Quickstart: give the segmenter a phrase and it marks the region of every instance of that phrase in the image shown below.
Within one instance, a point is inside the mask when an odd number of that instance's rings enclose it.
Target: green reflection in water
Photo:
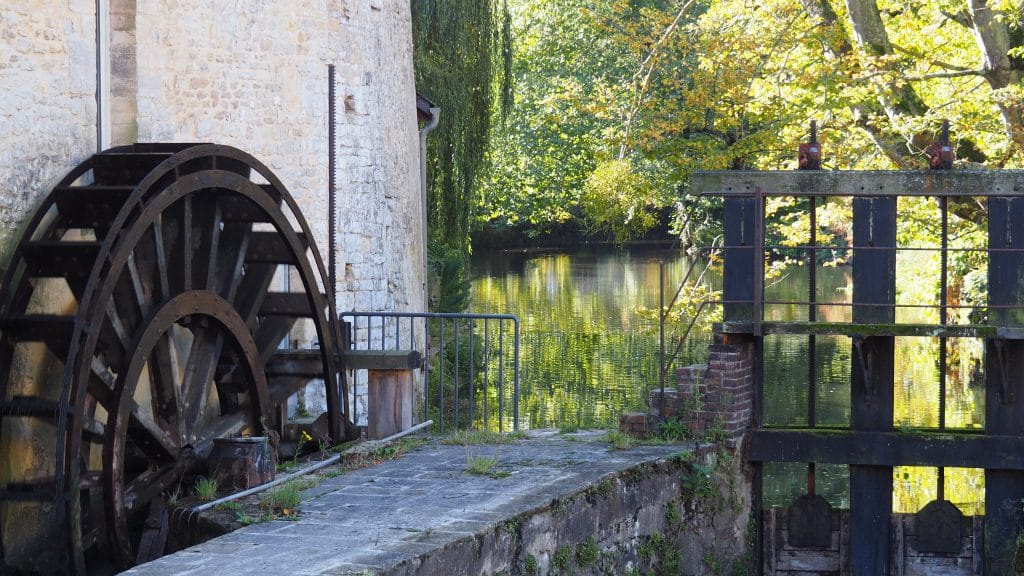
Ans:
[[[639,307],[659,308],[659,265],[666,261],[665,278],[682,278],[691,263],[677,252],[649,249],[617,250],[605,249],[551,254],[494,253],[475,256],[471,268],[474,274],[472,304],[473,311],[517,314],[521,322],[521,418],[530,427],[615,427],[621,413],[647,409],[647,391],[659,386],[658,352],[659,342],[657,321],[636,312]],[[694,333],[681,357],[681,365],[702,361],[710,335],[699,332]]]
[[[516,313],[521,319],[521,418],[528,427],[615,427],[620,413],[647,409],[647,391],[658,386],[658,322],[636,312],[639,307],[658,309],[659,262],[666,261],[666,285],[671,293],[692,263],[678,253],[649,249],[590,249],[570,253],[477,253],[471,267],[474,274],[472,308],[475,312]],[[807,336],[769,336],[765,338],[765,425],[782,427],[807,425],[809,344]],[[898,337],[896,349],[895,428],[938,427],[939,382],[938,339]],[[947,341],[946,426],[958,428],[983,428],[982,342],[963,338]],[[816,425],[829,427],[850,426],[850,338],[820,336],[815,340]],[[851,284],[849,268],[817,266],[817,301],[825,303],[814,310],[819,321],[849,321]],[[902,467],[894,470],[894,511],[914,512],[936,496],[936,468]],[[787,506],[806,488],[805,464],[765,464],[765,504]],[[945,495],[966,513],[981,513],[984,475],[978,470],[947,469],[945,475]],[[766,301],[806,301],[810,276],[806,266],[789,265],[766,284]],[[816,490],[837,506],[849,505],[847,467],[818,465]],[[704,363],[710,334],[699,330],[691,336],[676,365]],[[809,318],[806,305],[766,305],[766,320],[797,321]],[[721,287],[719,275],[706,277],[714,289]]]

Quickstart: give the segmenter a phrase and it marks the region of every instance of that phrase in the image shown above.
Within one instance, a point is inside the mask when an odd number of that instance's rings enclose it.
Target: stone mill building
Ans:
[[[421,197],[420,138],[414,81],[411,10],[409,0],[3,0],[0,4],[0,294],[6,294],[0,320],[0,444],[0,492],[9,502],[0,509],[0,567],[32,565],[43,574],[104,560],[111,550],[144,549],[133,527],[119,536],[119,510],[130,507],[136,485],[109,479],[109,468],[132,476],[148,470],[138,448],[148,446],[185,469],[192,452],[212,439],[280,426],[299,403],[316,413],[346,397],[332,353],[338,331],[324,329],[330,294],[326,263],[335,265],[335,311],[425,311],[424,203]],[[317,370],[275,390],[269,363],[279,349],[312,355]],[[364,384],[349,381],[343,438],[366,421]],[[150,228],[127,257],[113,256],[138,221]],[[122,281],[135,294],[104,306],[104,290]],[[149,158],[131,177],[100,165]],[[101,494],[124,493],[128,505],[92,509]],[[334,251],[330,239],[329,160],[334,157]],[[63,559],[38,552],[41,542],[72,544]],[[176,185],[191,177],[200,186],[173,198],[172,185],[158,184],[173,176]],[[20,501],[40,501],[39,513],[23,513]],[[56,257],[34,257],[29,249],[42,246]],[[113,452],[140,463],[121,467]],[[67,206],[108,218],[94,221]],[[141,431],[151,439],[126,448]],[[90,311],[97,311],[107,319],[88,322]],[[121,566],[144,560],[133,553]],[[122,384],[139,372],[125,395]],[[149,477],[143,474],[133,481],[141,488]],[[188,157],[184,150],[213,151]],[[241,294],[255,294],[244,307]],[[327,373],[336,385],[322,385]]]
[[[101,149],[137,142],[210,142],[238,147],[266,164],[292,193],[311,228],[321,254],[328,260],[328,65],[336,66],[337,239],[337,310],[425,310],[417,115],[412,63],[411,13],[407,0],[269,0],[234,2],[213,0],[6,0],[0,4],[0,262],[6,259],[32,209],[70,169]],[[298,329],[291,336],[299,346],[310,346],[313,338]]]

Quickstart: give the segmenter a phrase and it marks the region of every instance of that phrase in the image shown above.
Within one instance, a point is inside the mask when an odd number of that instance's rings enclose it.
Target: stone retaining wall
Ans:
[[[730,454],[704,451],[693,460],[674,459],[647,463],[615,474],[569,497],[557,499],[496,526],[494,530],[458,540],[379,573],[388,576],[426,576],[438,574],[525,575],[685,574],[697,576],[740,573],[749,568],[748,545],[749,477]]]

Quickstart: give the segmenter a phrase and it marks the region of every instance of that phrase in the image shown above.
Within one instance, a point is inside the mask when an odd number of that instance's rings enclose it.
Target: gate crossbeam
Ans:
[[[1024,470],[1024,436],[988,435],[972,432],[954,432],[947,430],[940,434],[923,434],[875,431],[856,431],[818,428],[814,429],[761,429],[750,432],[747,459],[751,461],[786,462],[810,462],[872,466],[933,466],[1014,470]]]

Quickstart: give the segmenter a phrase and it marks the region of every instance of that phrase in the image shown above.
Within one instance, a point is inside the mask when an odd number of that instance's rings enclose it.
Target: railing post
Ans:
[[[514,330],[514,370],[513,391],[514,431],[519,431],[519,404],[520,392],[519,379],[520,365],[519,361],[520,343],[520,328],[518,318],[513,318]]]
[[[659,407],[659,414],[664,419],[665,411],[665,386],[667,367],[665,363],[665,327],[667,312],[665,308],[664,293],[665,284],[664,280],[665,272],[665,260],[659,261],[659,382],[660,386]]]

